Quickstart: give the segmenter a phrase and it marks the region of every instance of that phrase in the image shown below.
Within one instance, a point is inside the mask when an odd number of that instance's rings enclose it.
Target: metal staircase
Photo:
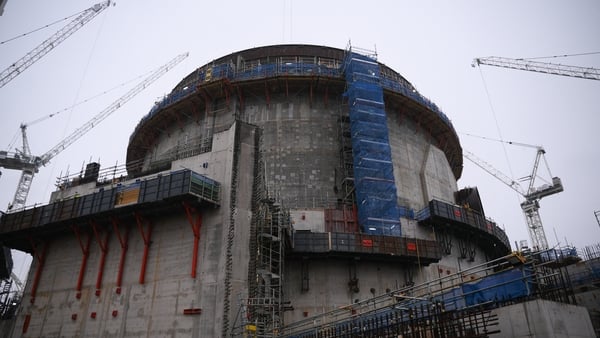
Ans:
[[[257,283],[254,294],[248,301],[248,307],[252,317],[251,321],[255,329],[255,337],[273,337],[277,336],[280,328],[283,324],[284,303],[283,298],[285,242],[283,236],[285,231],[290,225],[290,214],[272,199],[263,199],[259,208],[259,218],[257,222],[256,237],[257,248],[256,263],[256,279]]]

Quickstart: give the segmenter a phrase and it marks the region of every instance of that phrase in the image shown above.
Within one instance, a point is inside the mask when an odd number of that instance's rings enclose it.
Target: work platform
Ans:
[[[485,241],[490,244],[485,246],[493,257],[499,257],[505,255],[511,251],[510,242],[505,232],[492,221],[486,218],[477,211],[438,200],[431,200],[428,205],[417,213],[416,218],[420,224],[434,226],[437,236],[441,238],[446,231],[455,232],[459,233],[464,237],[471,238],[472,241]]]
[[[190,170],[186,169],[164,174],[160,174],[147,179],[140,179],[128,184],[122,184],[109,188],[101,188],[96,192],[59,201],[11,213],[3,214],[0,219],[0,233],[2,240],[2,245],[29,253],[33,252],[32,240],[50,236],[61,232],[72,231],[72,226],[87,226],[90,220],[98,221],[109,220],[113,217],[123,220],[135,218],[135,213],[141,214],[146,217],[160,214],[166,211],[183,207],[184,202],[192,206],[219,207],[220,183]]]
[[[287,253],[288,257],[342,257],[360,257],[366,260],[370,257],[374,259],[410,263],[417,263],[425,265],[439,261],[442,257],[442,252],[437,242],[428,240],[404,237],[376,235],[360,233],[338,233],[334,232],[318,233],[307,231],[295,231],[292,237],[292,244]]]

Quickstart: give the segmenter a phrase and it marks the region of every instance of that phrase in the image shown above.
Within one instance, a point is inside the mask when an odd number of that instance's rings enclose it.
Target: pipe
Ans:
[[[109,237],[109,233],[110,232],[106,231],[104,242],[102,239],[98,230],[97,222],[90,220],[91,225],[97,241],[100,247],[101,254],[98,273],[96,283],[96,290],[99,290],[102,288],[102,281],[103,273],[106,257],[108,247],[107,246]],[[99,295],[98,291],[95,294]]]
[[[191,207],[188,203],[184,201],[182,203],[185,210],[188,221],[191,225],[194,236],[194,244],[192,256],[192,266],[191,277],[195,279],[197,274],[198,251],[200,238],[200,230],[202,222],[201,214],[196,212],[195,208]],[[193,213],[197,213],[195,222],[193,217]]]
[[[140,273],[139,282],[140,284],[144,284],[145,280],[145,275],[147,263],[148,254],[149,250],[149,243],[148,245],[145,241],[144,250],[142,261],[142,264]]]
[[[86,245],[83,244],[79,230],[76,226],[71,226],[79,242],[83,255],[79,273],[77,281],[76,291],[81,291],[86,267],[89,254],[89,249],[91,241],[91,236],[88,235],[88,237]]]
[[[111,220],[114,230],[119,240],[121,247],[121,254],[120,258],[117,278],[116,285],[117,288],[121,287],[122,283],[122,279],[126,254],[128,247],[129,230],[130,228],[126,225],[124,236],[121,236],[118,226],[118,219],[113,217]]]
[[[38,258],[38,262],[31,290],[31,298],[30,302],[33,304],[34,303],[36,294],[44,264],[48,248],[48,242],[44,243],[44,247],[40,256],[39,253],[31,238],[30,240],[33,250],[34,257]]]
[[[136,212],[135,215],[137,225],[142,237],[144,244],[144,251],[142,259],[142,264],[139,279],[139,284],[144,284],[145,280],[145,275],[148,255],[152,228],[152,224],[148,221],[148,233],[146,234],[144,230],[143,222],[143,218],[140,214]]]
[[[194,233],[194,245],[192,261],[192,270],[191,277],[195,279],[196,278],[197,268],[198,254],[198,250],[200,238],[201,216],[202,215],[198,214],[195,226],[193,229]]]

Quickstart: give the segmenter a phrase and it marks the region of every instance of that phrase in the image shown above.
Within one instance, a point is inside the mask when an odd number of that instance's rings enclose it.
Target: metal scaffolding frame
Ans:
[[[256,228],[256,286],[253,294],[248,300],[247,306],[249,314],[249,320],[245,327],[247,332],[252,332],[254,337],[277,337],[283,322],[284,303],[283,296],[285,246],[284,233],[290,226],[290,219],[289,212],[283,208],[272,199],[268,198],[262,200],[259,206]]]
[[[494,327],[498,325],[497,317],[491,310],[496,307],[534,299],[542,299],[571,304],[576,303],[565,267],[557,266],[543,258],[544,251],[525,256],[515,253],[451,274],[445,274],[439,270],[439,278],[416,285],[410,285],[367,300],[352,304],[287,325],[282,328],[280,337],[308,338],[325,337],[431,337],[486,337],[499,331]]]
[[[336,184],[339,185],[337,193],[340,198],[341,204],[347,206],[351,206],[355,205],[354,170],[353,162],[352,147],[350,121],[347,104],[345,104],[340,107],[340,115],[338,121],[338,137],[340,144],[340,162]]]

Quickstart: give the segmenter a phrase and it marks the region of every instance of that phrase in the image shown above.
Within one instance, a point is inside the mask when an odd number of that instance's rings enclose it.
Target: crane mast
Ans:
[[[521,185],[486,162],[467,150],[463,150],[463,156],[473,163],[478,166],[515,191],[525,198],[525,201],[520,204],[525,217],[531,242],[533,249],[542,250],[548,249],[548,243],[539,212],[539,200],[543,197],[558,193],[563,191],[563,186],[559,177],[552,177],[552,184],[545,184],[535,189],[534,184],[537,173],[540,160],[544,156],[545,152],[543,148],[538,146],[532,174],[528,177],[529,181],[528,189],[526,192]]]
[[[24,208],[34,175],[38,171],[40,167],[45,165],[53,158],[85,134],[118,109],[153,82],[159,78],[187,57],[189,53],[184,53],[176,57],[155,71],[129,91],[111,104],[48,151],[40,156],[35,156],[31,155],[26,134],[26,124],[22,124],[21,128],[23,140],[23,151],[15,153],[11,153],[6,151],[0,151],[0,167],[11,169],[21,170],[22,172],[13,201],[8,211],[15,211]]]
[[[49,52],[101,12],[110,6],[112,0],[108,0],[94,5],[91,7],[83,11],[73,20],[20,59],[11,64],[10,66],[0,73],[0,88],[22,73],[22,72]]]
[[[521,70],[544,73],[564,76],[595,80],[600,80],[600,69],[589,67],[583,67],[541,62],[522,59],[516,59],[501,57],[491,56],[489,57],[475,58],[472,63],[473,67],[482,65],[486,65]]]

